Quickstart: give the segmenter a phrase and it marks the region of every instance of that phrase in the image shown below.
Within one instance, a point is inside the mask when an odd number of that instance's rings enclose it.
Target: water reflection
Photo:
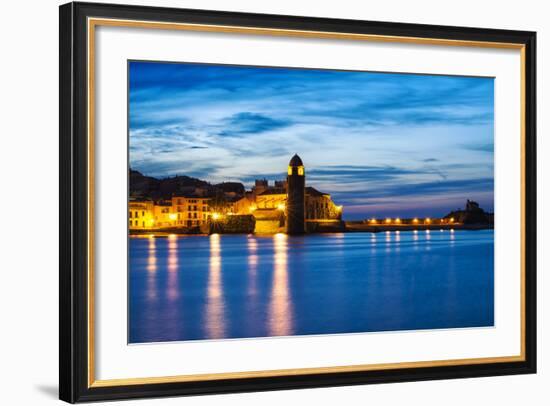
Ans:
[[[147,290],[146,295],[149,301],[154,301],[157,297],[156,275],[157,269],[156,243],[155,237],[151,236],[148,239],[148,253],[146,271],[147,269]]]
[[[400,232],[401,231],[397,230],[395,232],[395,252],[398,253],[400,252],[400,244],[399,244],[401,240]]]
[[[270,335],[276,336],[285,335],[290,335],[292,332],[292,307],[289,293],[288,276],[288,238],[286,234],[276,234],[274,237],[274,258],[273,281],[269,311],[269,325]]]
[[[375,254],[376,252],[377,237],[376,233],[372,233],[370,238],[371,246],[371,254]]]
[[[426,230],[426,234],[425,232],[426,238],[426,245],[425,247],[426,251],[430,251],[431,249],[430,243],[431,237],[431,235],[430,230]]]
[[[179,297],[178,282],[178,239],[176,235],[172,234],[168,236],[168,248],[167,269],[168,273],[167,284],[168,285],[167,292],[168,299],[172,301],[175,300]]]
[[[248,287],[248,295],[252,296],[256,295],[257,291],[257,279],[258,257],[257,251],[258,249],[258,243],[255,237],[249,237],[247,241],[248,257],[248,278],[249,282]]]
[[[186,236],[131,238],[129,257],[129,343],[321,334],[484,326],[493,325],[493,230],[474,232],[457,230],[440,232],[436,229],[429,233],[424,230],[370,234],[366,233],[322,234],[303,237],[238,235]]]
[[[221,338],[225,337],[225,327],[224,304],[221,276],[221,266],[222,262],[220,238],[220,234],[212,234],[210,237],[210,248],[209,271],[207,294],[206,317],[206,324],[207,336],[210,338]]]

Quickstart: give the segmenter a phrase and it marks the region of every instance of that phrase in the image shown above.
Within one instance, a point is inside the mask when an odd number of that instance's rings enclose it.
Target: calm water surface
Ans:
[[[187,340],[362,332],[484,326],[493,326],[493,231],[441,231],[321,234],[296,237],[279,234],[274,236],[230,235],[152,237],[130,237],[129,300],[129,343]]]

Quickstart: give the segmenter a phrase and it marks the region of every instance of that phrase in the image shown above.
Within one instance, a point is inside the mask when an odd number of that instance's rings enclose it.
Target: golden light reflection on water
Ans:
[[[156,244],[155,237],[152,236],[148,238],[148,252],[147,267],[147,271],[151,272],[155,272],[157,269],[156,262],[157,264],[156,251]]]
[[[385,234],[385,243],[386,241],[385,247],[386,245],[385,251],[386,253],[390,253],[391,251],[391,233],[390,231],[386,231]]]
[[[149,300],[155,300],[157,296],[156,277],[157,266],[156,245],[156,241],[154,236],[150,236],[148,239],[148,250],[147,267],[146,267],[148,275],[147,278],[147,290],[146,295]]]
[[[257,293],[257,271],[258,267],[259,259],[257,252],[258,248],[258,243],[255,237],[250,237],[247,239],[248,257],[248,282],[249,280],[248,289],[248,294],[251,296],[255,296]]]
[[[167,295],[170,300],[176,300],[179,296],[178,273],[178,238],[176,235],[172,234],[168,236],[168,249],[167,268],[168,274],[167,285]]]
[[[224,313],[225,309],[221,278],[221,268],[222,254],[219,234],[213,234],[209,236],[210,242],[210,248],[209,271],[207,293],[206,318],[206,324],[207,336],[210,338],[225,338],[225,317]]]
[[[425,241],[426,239],[426,243],[425,247],[426,251],[430,251],[431,249],[430,244],[431,236],[430,231],[428,228],[425,232],[425,237],[426,235]]]
[[[292,332],[292,306],[289,292],[288,273],[288,235],[280,233],[274,236],[274,259],[273,280],[270,305],[269,306],[269,325],[270,335],[276,336],[285,335],[290,335]]]
[[[376,251],[377,237],[376,233],[372,233],[371,236],[370,240],[371,246],[371,252],[373,255]]]
[[[401,237],[400,232],[401,231],[397,230],[395,232],[395,242],[396,242],[394,246],[396,254],[397,253],[399,253],[401,249],[401,243],[400,245]]]

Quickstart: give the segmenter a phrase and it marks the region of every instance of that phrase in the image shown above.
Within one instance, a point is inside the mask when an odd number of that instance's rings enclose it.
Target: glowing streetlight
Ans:
[[[170,213],[169,215],[169,219],[172,220],[176,220],[177,218],[177,214],[174,213]]]
[[[429,217],[425,219],[424,223],[426,224],[430,224],[431,223],[431,219]]]
[[[213,220],[217,220],[221,218],[221,215],[218,213],[216,212],[212,214],[212,218]]]
[[[415,224],[418,224],[419,222],[418,218],[414,218],[412,222]]]
[[[396,224],[401,224],[401,219],[400,218],[396,218],[395,221]]]
[[[373,217],[370,221],[371,224],[377,224],[377,220],[374,218]]]
[[[390,224],[391,223],[391,219],[390,218],[386,218],[385,222],[386,224]]]
[[[280,203],[279,205],[278,203],[277,209],[281,211],[284,211],[285,209],[285,205],[284,203]]]

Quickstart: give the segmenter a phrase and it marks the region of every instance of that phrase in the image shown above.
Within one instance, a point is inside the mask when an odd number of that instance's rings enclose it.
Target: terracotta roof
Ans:
[[[307,187],[306,186],[305,191],[307,195],[316,196],[320,197],[321,196],[330,196],[329,194],[321,192],[316,189],[312,187]]]
[[[269,189],[268,189],[259,194],[260,195],[271,195],[282,194],[286,194],[286,190],[283,188],[271,188]]]

